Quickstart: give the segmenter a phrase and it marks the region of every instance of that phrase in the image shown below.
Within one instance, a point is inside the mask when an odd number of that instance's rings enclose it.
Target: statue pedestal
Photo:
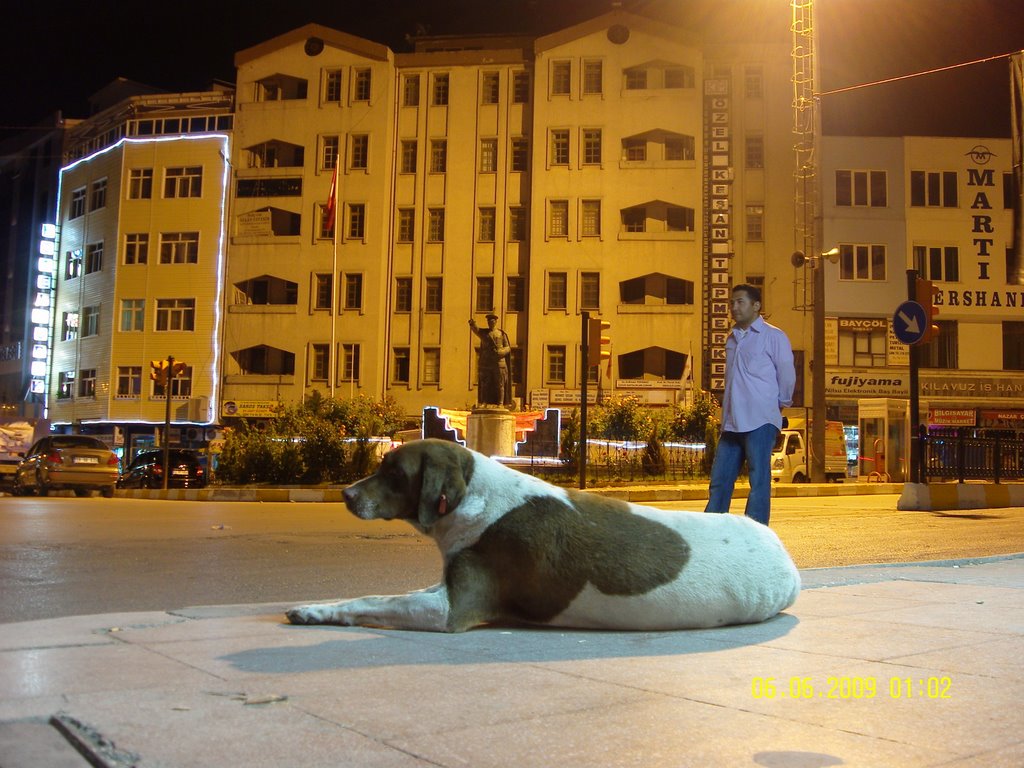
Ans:
[[[497,407],[493,408],[475,408],[467,418],[466,439],[468,447],[487,456],[513,456],[515,452],[515,416],[504,408]]]

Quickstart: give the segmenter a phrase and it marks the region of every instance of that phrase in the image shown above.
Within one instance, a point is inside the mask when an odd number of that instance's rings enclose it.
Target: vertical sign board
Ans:
[[[54,303],[55,278],[57,258],[57,227],[53,224],[44,224],[41,228],[37,259],[34,272],[35,292],[30,317],[32,332],[32,345],[30,371],[30,390],[32,394],[45,395],[47,390],[47,379],[50,361],[52,318]]]
[[[732,162],[730,124],[730,80],[726,77],[712,77],[704,82],[704,144],[705,214],[703,243],[704,247],[705,348],[703,385],[720,398],[725,386],[725,342],[731,327],[730,299],[733,241],[732,192],[734,173]]]

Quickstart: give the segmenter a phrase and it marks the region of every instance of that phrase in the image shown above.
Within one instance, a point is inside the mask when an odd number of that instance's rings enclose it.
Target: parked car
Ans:
[[[159,489],[164,487],[163,474],[164,449],[155,449],[141,452],[133,459],[122,475],[118,485],[122,488],[140,488]],[[206,473],[198,452],[186,449],[169,449],[169,488],[201,488],[206,486]]]
[[[15,496],[35,493],[44,497],[52,490],[71,489],[79,496],[87,496],[91,490],[98,490],[106,497],[111,497],[120,474],[119,457],[104,443],[95,437],[84,435],[50,435],[35,442],[16,468],[13,483]]]

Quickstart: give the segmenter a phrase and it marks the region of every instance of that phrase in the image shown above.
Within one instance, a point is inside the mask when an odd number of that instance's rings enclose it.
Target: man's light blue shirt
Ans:
[[[782,330],[768,323],[759,315],[746,331],[735,326],[726,341],[726,385],[723,398],[722,430],[733,432],[749,432],[770,422],[781,430],[782,422],[780,408],[791,406],[796,378],[793,354],[790,342]]]

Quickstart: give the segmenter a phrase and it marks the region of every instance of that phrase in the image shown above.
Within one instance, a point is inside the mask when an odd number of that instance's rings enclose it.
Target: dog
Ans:
[[[374,596],[294,607],[285,614],[292,624],[354,625],[457,633],[489,623],[543,625],[568,628],[649,631],[708,628],[765,621],[792,605],[800,591],[800,574],[776,534],[766,526],[739,515],[662,510],[558,487],[517,471],[453,442],[426,438],[407,443],[386,454],[376,472],[346,488],[342,495],[349,510],[363,520],[405,520],[438,544],[444,560],[443,581],[432,587],[402,595]]]

